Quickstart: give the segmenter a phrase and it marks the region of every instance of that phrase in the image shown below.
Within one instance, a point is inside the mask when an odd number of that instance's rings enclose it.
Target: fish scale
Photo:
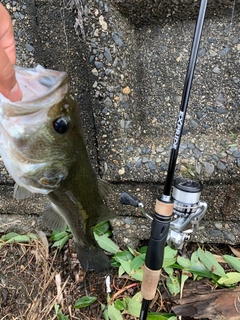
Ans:
[[[0,150],[5,166],[16,182],[14,193],[15,199],[23,199],[28,197],[33,193],[46,194],[51,202],[51,206],[47,208],[43,214],[43,222],[52,229],[64,229],[68,224],[73,234],[77,255],[82,266],[85,271],[92,270],[102,272],[110,267],[109,259],[98,245],[94,237],[92,228],[95,224],[116,217],[104,204],[104,197],[108,192],[108,187],[105,182],[98,179],[90,163],[83,138],[80,118],[76,102],[68,91],[66,73],[47,69],[39,66],[30,69],[15,67],[16,76],[23,92],[23,101],[13,103],[0,94]]]

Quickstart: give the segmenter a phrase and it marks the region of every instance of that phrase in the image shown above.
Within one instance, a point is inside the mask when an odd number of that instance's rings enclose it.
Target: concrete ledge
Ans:
[[[206,185],[202,193],[202,199],[208,203],[208,209],[204,219],[201,223],[201,227],[197,233],[190,240],[202,243],[206,242],[211,243],[222,243],[239,244],[240,227],[239,222],[240,213],[239,182],[234,182],[231,184],[224,183]],[[122,246],[137,246],[140,240],[148,239],[150,234],[150,221],[143,217],[138,209],[127,206],[123,206],[119,201],[120,194],[125,191],[133,195],[143,202],[147,213],[151,215],[154,213],[155,201],[156,197],[162,193],[162,186],[158,184],[153,185],[147,184],[132,183],[130,184],[111,184],[112,192],[107,200],[107,205],[112,211],[116,213],[116,219],[111,221],[114,237],[118,244]],[[13,191],[13,187],[0,187],[0,220],[1,224],[0,228],[0,232],[5,233],[12,231],[23,232],[33,231],[34,229],[48,230],[41,225],[41,215],[45,206],[48,202],[47,198],[42,196],[41,197],[35,196],[26,200],[21,201],[17,201],[12,198]]]

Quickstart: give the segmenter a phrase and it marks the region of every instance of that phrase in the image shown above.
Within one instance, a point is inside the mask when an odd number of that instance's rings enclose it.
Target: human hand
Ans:
[[[7,98],[13,102],[18,101],[22,99],[22,93],[18,83],[17,82],[13,66],[16,62],[16,55],[14,38],[13,31],[12,22],[10,17],[7,11],[0,2],[0,15],[1,19],[0,20],[0,92]]]

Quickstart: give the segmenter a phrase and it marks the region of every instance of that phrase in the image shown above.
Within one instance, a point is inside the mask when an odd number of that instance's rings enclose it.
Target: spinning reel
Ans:
[[[202,185],[198,182],[190,180],[185,178],[180,177],[174,180],[172,191],[172,198],[174,202],[173,216],[173,220],[170,224],[169,234],[167,240],[168,245],[173,246],[177,249],[182,249],[185,240],[189,240],[191,234],[199,228],[199,223],[205,214],[207,207],[207,203],[200,200],[201,193],[202,189]]]
[[[182,249],[184,242],[190,240],[190,235],[196,231],[199,227],[199,223],[204,216],[207,209],[207,203],[203,201],[200,201],[200,198],[202,189],[202,185],[198,182],[183,177],[179,177],[174,180],[171,195],[174,203],[173,212],[173,219],[170,224],[167,240],[168,245],[173,247],[176,249]],[[125,192],[123,192],[120,197],[120,202],[125,205],[129,205],[140,208],[142,212],[148,219],[153,220],[153,217],[145,212],[143,203],[134,197]]]

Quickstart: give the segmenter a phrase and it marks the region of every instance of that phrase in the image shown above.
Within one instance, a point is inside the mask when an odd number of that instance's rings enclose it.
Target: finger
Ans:
[[[14,64],[16,63],[16,56],[15,45],[13,29],[12,22],[10,17],[7,11],[0,2],[0,15],[1,19],[0,36],[0,44],[3,48],[7,54],[11,63]]]
[[[12,22],[10,17],[8,13],[0,2],[0,15],[1,19],[0,36],[0,92],[5,96],[12,101],[17,101],[22,99],[22,93],[17,82],[14,70],[12,64],[15,64],[16,60],[16,54],[14,38]]]
[[[5,97],[14,102],[22,99],[22,93],[20,88],[17,82],[14,69],[12,64],[9,59],[4,49],[0,46],[0,91]]]

